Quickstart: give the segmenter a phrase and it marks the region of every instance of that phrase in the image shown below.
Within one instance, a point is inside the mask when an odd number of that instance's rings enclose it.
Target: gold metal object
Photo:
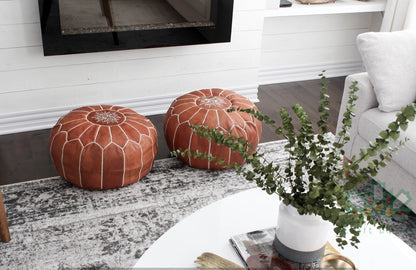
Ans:
[[[209,269],[219,269],[223,270],[236,269],[246,269],[236,264],[235,263],[230,261],[215,254],[208,252],[206,252],[199,256],[195,262],[196,263],[202,265],[197,267],[202,270]]]
[[[336,270],[341,269],[345,270],[349,269],[354,270],[356,269],[354,264],[351,260],[346,257],[339,254],[328,254],[324,256],[323,256],[320,262],[320,269],[325,270]]]

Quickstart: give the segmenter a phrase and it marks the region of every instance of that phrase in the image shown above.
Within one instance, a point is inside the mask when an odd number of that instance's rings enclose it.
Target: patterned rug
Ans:
[[[123,188],[104,191],[90,191],[80,189],[57,177],[31,181],[23,183],[8,185],[2,187],[12,240],[8,243],[0,243],[0,269],[61,269],[86,268],[99,269],[132,267],[149,246],[171,227],[179,221],[202,207],[227,196],[255,186],[229,170],[215,171],[192,169],[174,158],[157,160],[151,172],[144,178],[138,182]],[[415,249],[416,217],[411,214],[392,221],[402,239]],[[260,145],[269,156],[281,163],[286,157],[283,148],[285,141],[278,141]],[[372,186],[368,187],[360,191],[365,194]]]

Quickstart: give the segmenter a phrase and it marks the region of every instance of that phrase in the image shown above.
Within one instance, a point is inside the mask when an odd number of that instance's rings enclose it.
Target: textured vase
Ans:
[[[196,150],[210,154],[220,160],[224,160],[224,164],[218,164],[214,161],[186,156],[181,158],[184,162],[193,167],[205,169],[220,169],[224,168],[229,164],[237,163],[241,165],[244,161],[239,154],[224,146],[220,146],[210,141],[195,134],[188,125],[204,125],[224,132],[225,133],[232,132],[233,136],[242,136],[252,147],[252,153],[257,148],[261,135],[261,122],[249,114],[244,112],[228,112],[227,110],[233,107],[249,108],[253,108],[257,110],[256,106],[248,99],[232,91],[217,89],[204,89],[186,94],[177,98],[171,105],[167,112],[164,124],[164,130],[165,136],[168,146],[171,151],[179,149],[183,151],[187,149],[194,153]]]
[[[321,258],[324,253],[326,245],[332,226],[330,222],[323,220],[320,216],[314,215],[300,215],[297,210],[297,209],[291,206],[287,206],[281,203],[279,208],[278,223],[276,230],[276,237],[274,243],[274,245],[278,253],[288,259],[295,262],[306,263],[314,261]]]
[[[147,118],[127,108],[117,106],[101,105],[84,107],[73,110],[59,120],[51,131],[49,144],[51,156],[57,171],[63,178],[77,186],[89,189],[105,189],[121,187],[136,182],[149,172],[153,164],[157,151],[157,135],[155,127]]]

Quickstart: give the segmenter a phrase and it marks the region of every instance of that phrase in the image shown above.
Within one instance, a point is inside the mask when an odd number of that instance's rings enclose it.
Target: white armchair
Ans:
[[[368,147],[369,142],[377,137],[378,133],[387,127],[388,123],[394,120],[397,111],[387,112],[380,111],[379,106],[374,89],[367,72],[350,75],[346,79],[344,93],[341,105],[337,128],[337,133],[340,131],[342,116],[345,111],[346,105],[348,98],[349,87],[353,81],[357,81],[359,89],[358,94],[359,98],[356,104],[355,111],[356,116],[354,117],[350,133],[351,141],[344,147],[346,157],[350,159],[353,155],[358,154],[361,148]],[[416,212],[416,122],[412,122],[409,126],[406,132],[402,134],[401,138],[407,137],[410,139],[403,148],[393,155],[393,159],[386,167],[381,169],[375,178],[376,181],[380,183],[391,193],[396,196],[414,212]]]
[[[338,134],[341,125],[340,121],[345,110],[349,87],[353,81],[357,81],[359,89],[355,115],[350,132],[351,141],[344,148],[347,159],[360,152],[360,148],[367,147],[370,141],[375,139],[380,131],[386,128],[389,123],[394,120],[397,112],[402,106],[416,101],[416,1],[410,0],[388,0],[381,29],[385,32],[361,34],[357,39],[357,44],[363,59],[367,72],[350,75],[346,78],[344,94],[342,101],[337,129]],[[375,179],[380,183],[391,193],[396,196],[416,213],[416,121],[410,124],[406,132],[402,133],[400,139],[406,137],[410,139],[405,146],[396,153],[387,167],[381,169]]]
[[[344,147],[345,155],[348,159],[359,153],[360,149],[368,146],[371,141],[375,140],[379,133],[387,127],[396,117],[397,112],[403,107],[416,101],[416,32],[410,27],[405,30],[392,32],[371,32],[360,34],[357,38],[357,45],[363,59],[367,72],[350,75],[346,79],[344,93],[341,106],[337,129],[338,134],[341,125],[341,121],[348,98],[349,87],[353,81],[357,81],[359,88],[355,114],[350,132],[351,141]],[[403,140],[405,137],[409,138],[404,147],[394,154],[392,160],[385,168],[381,168],[375,179],[380,183],[391,193],[397,197],[416,213],[416,121],[410,123],[406,131],[401,133],[399,140]],[[409,13],[416,10],[416,0],[409,5]],[[416,22],[411,20],[414,16],[408,15],[406,23],[409,26]]]
[[[357,44],[367,72],[354,74],[347,77],[338,121],[337,132],[338,133],[348,97],[349,87],[353,81],[357,81],[359,89],[358,94],[359,98],[356,104],[356,109],[350,132],[351,141],[344,148],[346,157],[350,158],[354,155],[358,154],[361,148],[367,147],[370,141],[375,140],[380,131],[384,130],[390,122],[394,120],[397,112],[402,107],[416,101],[416,1],[399,2],[408,9],[401,9],[405,16],[388,17],[387,10],[383,24],[395,25],[406,30],[390,32],[371,32],[362,34],[357,37]],[[386,167],[381,169],[375,178],[377,182],[381,183],[388,191],[397,197],[414,212],[416,212],[416,121],[410,123],[408,129],[402,133],[399,139],[410,138],[405,146],[393,155],[393,159]],[[398,8],[398,0],[389,0],[388,5]],[[397,10],[390,9],[391,14],[400,14]]]

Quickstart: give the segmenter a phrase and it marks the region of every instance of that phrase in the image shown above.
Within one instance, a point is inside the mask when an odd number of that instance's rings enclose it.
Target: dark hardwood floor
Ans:
[[[260,87],[258,95],[260,102],[256,104],[261,112],[269,116],[276,121],[277,125],[281,124],[279,113],[280,108],[284,108],[289,111],[293,119],[295,119],[294,113],[291,111],[291,107],[297,103],[301,105],[311,119],[314,124],[319,120],[318,106],[319,108],[320,80],[311,80],[307,81],[285,83],[268,85],[264,85]],[[335,133],[339,110],[343,92],[345,77],[329,78],[328,92],[331,102],[330,109],[329,128],[330,132]],[[273,130],[263,124],[263,129],[261,142],[272,141],[278,139],[284,139],[281,137],[276,137]],[[314,127],[315,132],[319,132],[317,126]],[[294,120],[295,128],[297,128],[296,122]]]
[[[0,185],[8,184],[54,176],[58,175],[49,156],[48,144],[50,129],[41,130],[0,136]],[[312,80],[308,81],[294,82],[260,86],[258,95],[260,102],[256,104],[263,113],[268,115],[279,123],[279,112],[280,108],[290,109],[291,106],[298,103],[302,106],[314,123],[319,117],[318,110],[319,102],[320,80]],[[331,116],[329,120],[329,127],[331,132],[335,133],[337,119],[343,91],[345,77],[339,77],[335,78],[330,78],[329,91],[331,98]],[[163,130],[164,115],[147,116],[154,124],[158,132],[158,153],[156,159],[160,159],[169,157],[169,150],[164,139]],[[273,141],[281,138],[276,137],[273,130],[269,127],[263,126],[263,131],[261,142]]]

